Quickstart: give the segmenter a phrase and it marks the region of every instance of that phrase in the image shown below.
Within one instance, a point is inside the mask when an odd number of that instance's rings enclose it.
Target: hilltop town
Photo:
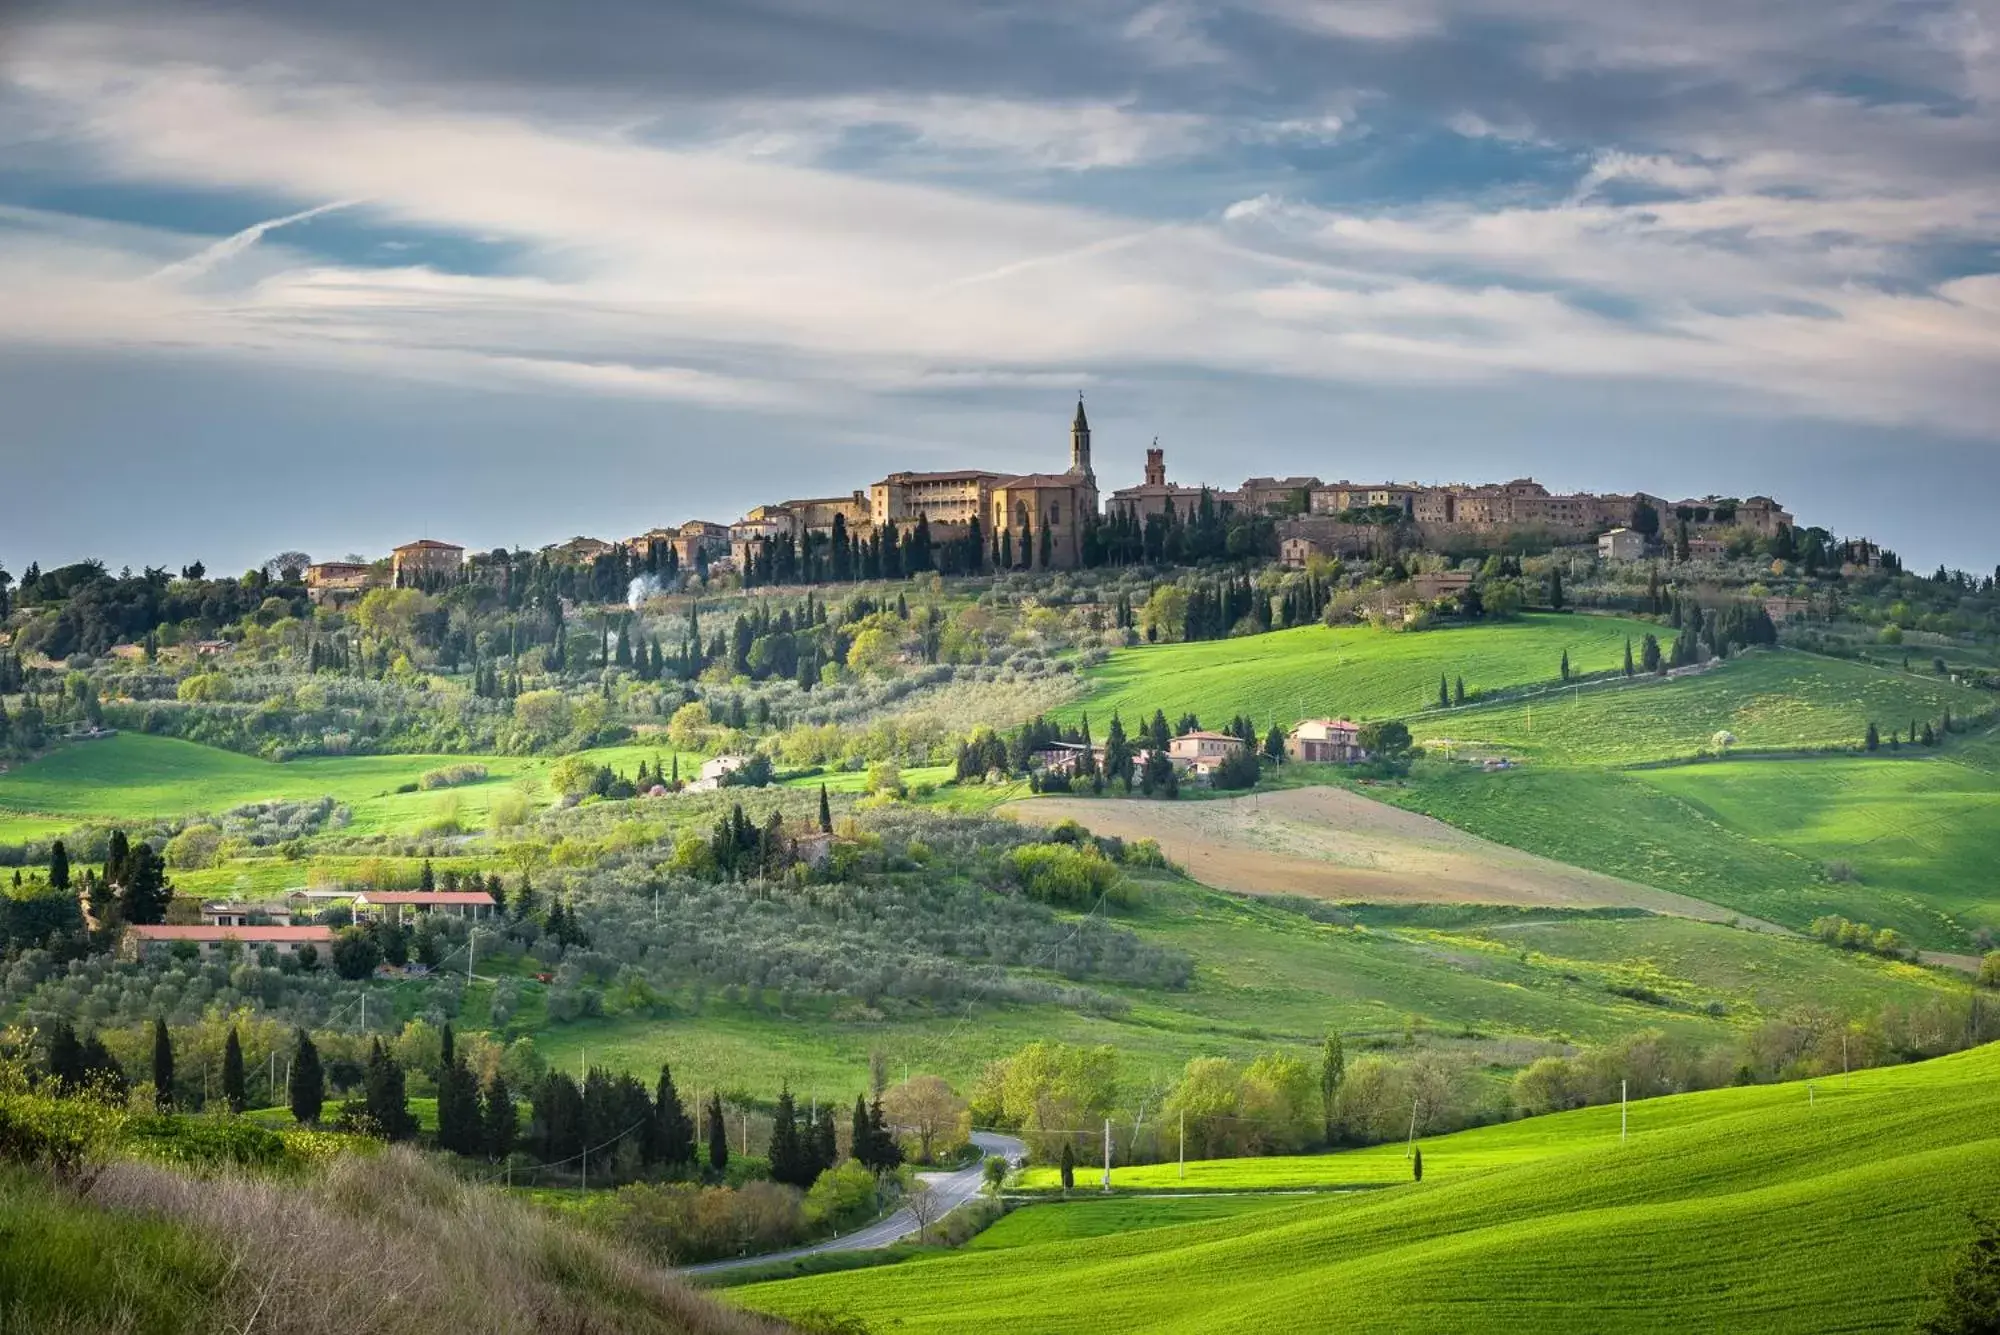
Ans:
[[[1795,517],[1769,496],[1674,498],[1648,493],[1558,493],[1529,477],[1496,483],[1328,482],[1316,476],[1252,476],[1233,486],[1170,481],[1163,448],[1147,448],[1140,483],[1100,494],[1085,403],[1079,397],[1071,425],[1068,465],[1063,471],[1017,474],[989,468],[895,472],[843,495],[783,499],[754,506],[732,524],[696,517],[618,540],[581,536],[541,549],[551,563],[586,566],[605,561],[664,586],[689,575],[737,574],[747,584],[812,583],[886,573],[885,550],[896,574],[928,569],[959,575],[1004,570],[1064,570],[1192,555],[1267,556],[1301,569],[1315,556],[1377,556],[1396,551],[1471,552],[1544,550],[1595,541],[1606,560],[1633,561],[1658,553],[1682,560],[1785,541]],[[342,601],[376,586],[425,587],[494,560],[455,544],[427,538],[398,547],[384,560],[319,561],[303,572],[315,601]],[[1880,564],[1884,554],[1866,542],[1843,543],[1834,563]],[[1205,534],[1222,550],[1206,551],[1189,534]]]

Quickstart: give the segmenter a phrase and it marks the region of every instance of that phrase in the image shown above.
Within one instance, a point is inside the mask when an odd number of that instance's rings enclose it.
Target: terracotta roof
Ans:
[[[400,546],[394,549],[398,552],[420,550],[464,551],[463,547],[457,545],[426,538]]]
[[[143,940],[173,941],[184,940],[201,942],[233,939],[245,942],[323,942],[332,940],[332,928],[323,925],[275,926],[220,926],[203,924],[199,925],[132,925],[125,930]]]
[[[356,900],[376,905],[478,905],[493,906],[495,901],[488,892],[380,892],[368,891],[355,895]]]
[[[1232,734],[1201,730],[1182,734],[1173,740],[1195,739],[1200,740],[1225,741],[1238,744],[1245,744],[1242,739]]]
[[[995,489],[1073,488],[1085,484],[1084,474],[1076,473],[1032,473],[1021,475],[1012,475],[999,478],[995,483]]]
[[[899,472],[890,474],[883,481],[889,483],[906,483],[964,481],[986,478],[996,478],[1000,476],[987,470],[967,469],[932,472]]]

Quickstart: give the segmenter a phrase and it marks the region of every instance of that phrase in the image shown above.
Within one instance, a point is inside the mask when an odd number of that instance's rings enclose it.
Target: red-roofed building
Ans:
[[[423,892],[367,891],[354,896],[353,909],[357,920],[400,921],[406,914],[439,913],[468,920],[483,920],[493,916],[496,906],[493,897],[488,892]]]
[[[220,925],[216,924],[176,925],[128,925],[121,940],[122,950],[130,957],[136,957],[150,944],[170,945],[184,941],[195,943],[205,954],[219,953],[232,940],[248,950],[272,947],[282,954],[296,954],[301,946],[311,944],[317,949],[329,949],[332,941],[332,929],[324,925],[272,926]]]

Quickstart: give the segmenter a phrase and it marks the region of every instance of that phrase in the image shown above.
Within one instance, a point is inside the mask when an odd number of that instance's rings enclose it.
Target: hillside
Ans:
[[[1170,721],[1191,711],[1212,727],[1241,712],[1262,726],[1325,714],[1370,718],[1405,716],[1436,705],[1440,677],[1463,678],[1469,693],[1560,682],[1560,663],[1566,651],[1576,672],[1612,671],[1621,665],[1627,639],[1637,643],[1658,625],[1607,617],[1531,614],[1510,621],[1444,627],[1415,634],[1390,633],[1363,626],[1307,626],[1253,637],[1120,649],[1084,674],[1090,694],[1060,712],[1065,719],[1088,713],[1099,733],[1115,711],[1129,724],[1164,709]]]
[[[734,1289],[730,1300],[768,1312],[841,1311],[877,1327],[914,1331],[1170,1331],[1471,1330],[1573,1329],[1826,1331],[1904,1328],[1921,1299],[1924,1274],[1971,1231],[1966,1212],[2000,1192],[2000,1046],[1821,1082],[1713,1091],[1633,1104],[1630,1141],[1620,1144],[1617,1108],[1594,1108],[1425,1141],[1425,1181],[1205,1222],[951,1254],[897,1266]],[[1402,1178],[1408,1166],[1397,1147],[1311,1160],[1321,1182]],[[1211,1185],[1274,1183],[1280,1161],[1239,1161],[1203,1177]]]
[[[341,1155],[325,1166],[271,1178],[233,1171],[203,1176],[137,1160],[110,1164],[83,1196],[53,1184],[47,1170],[0,1167],[0,1329],[78,1335],[198,1335],[221,1330],[275,1330],[297,1335],[423,1335],[446,1328],[527,1335],[556,1328],[579,1335],[747,1335],[780,1329],[775,1323],[719,1306],[672,1276],[498,1191],[470,1186],[408,1151]]]
[[[1946,709],[1961,721],[1994,708],[1994,696],[1936,677],[1780,649],[1748,654],[1692,676],[1593,684],[1524,701],[1430,713],[1410,725],[1419,744],[1482,754],[1501,754],[1564,763],[1623,764],[1695,755],[1710,748],[1718,732],[1732,734],[1735,748],[1760,750],[1860,748],[1869,722],[1876,722],[1886,746],[1891,730],[1907,733],[1912,723],[1938,725]]]

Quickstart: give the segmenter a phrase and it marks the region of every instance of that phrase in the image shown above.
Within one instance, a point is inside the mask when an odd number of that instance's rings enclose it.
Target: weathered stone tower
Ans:
[[[1072,457],[1069,472],[1088,477],[1095,477],[1091,464],[1090,430],[1085,411],[1082,395],[1080,394],[1072,426]]]

